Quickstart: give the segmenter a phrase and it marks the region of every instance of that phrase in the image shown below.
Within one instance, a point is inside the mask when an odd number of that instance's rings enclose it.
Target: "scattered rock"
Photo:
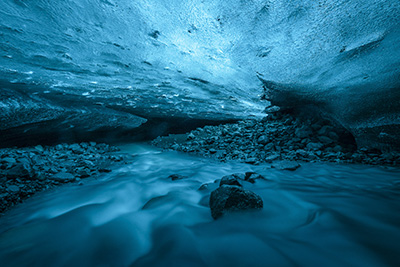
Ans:
[[[307,144],[306,148],[310,150],[318,150],[322,148],[324,146],[320,143],[311,143]]]
[[[210,154],[214,154],[217,153],[217,150],[213,149],[210,149],[209,152]]]
[[[272,154],[270,155],[264,159],[265,162],[270,163],[278,159],[279,158],[279,154]]]
[[[98,169],[99,172],[104,173],[108,173],[112,171],[110,168],[106,167],[102,167]]]
[[[15,158],[6,157],[0,160],[1,163],[8,163],[6,164],[12,165],[16,163],[16,162]]]
[[[30,179],[35,178],[35,174],[34,171],[30,165],[26,163],[18,163],[15,165],[6,172],[6,174],[7,178],[11,179],[24,178]]]
[[[217,183],[213,182],[214,183],[207,183],[203,184],[199,187],[198,191],[213,190],[215,190],[219,185],[220,180],[219,178]]]
[[[173,181],[178,180],[182,180],[188,178],[188,176],[186,176],[178,174],[174,174],[170,175],[167,177]]]
[[[238,175],[234,174],[230,175],[229,175],[222,177],[219,184],[220,186],[225,185],[233,185],[242,187],[241,183],[237,180],[240,179]]]
[[[253,172],[247,172],[246,171],[244,180],[254,184],[258,179],[262,179],[266,180],[267,179],[263,176],[257,173]]]
[[[272,106],[267,108],[263,111],[266,113],[276,113],[280,111],[280,107],[276,106]]]
[[[338,134],[332,131],[333,132],[329,132],[328,136],[332,139],[336,141],[340,140],[339,139],[339,138]]]
[[[208,189],[209,185],[208,183],[206,184],[202,184],[198,189],[198,191],[203,191]]]
[[[337,146],[333,147],[333,151],[336,152],[340,152],[344,149],[339,145],[335,145]]]
[[[245,161],[245,163],[251,164],[255,164],[257,161],[257,159],[253,157],[249,158],[248,157]]]
[[[64,181],[67,180],[74,180],[75,178],[73,174],[65,172],[61,172],[59,173],[58,173],[52,176],[51,179],[56,180]]]
[[[12,186],[8,186],[6,190],[12,193],[18,193],[20,191],[20,187],[19,187],[15,185],[10,185]]]
[[[263,135],[261,135],[257,140],[258,143],[260,144],[264,144],[264,145],[268,143],[269,143],[269,138],[267,136]]]
[[[295,134],[297,138],[303,139],[310,136],[311,134],[312,136],[312,131],[308,129],[303,128],[299,128],[295,130]]]
[[[241,211],[252,210],[259,210],[263,208],[263,202],[261,197],[253,192],[242,188],[238,186],[226,185],[222,185],[211,193],[210,197],[209,204],[211,210],[211,214],[214,219],[218,219],[226,213]]]
[[[35,146],[35,149],[40,152],[43,152],[44,150],[43,146],[39,145]]]
[[[85,142],[78,144],[60,144],[53,146],[45,146],[38,145],[34,147],[16,148],[4,148],[0,149],[0,178],[4,177],[0,182],[0,214],[14,205],[33,195],[36,192],[46,190],[55,186],[73,182],[79,182],[80,178],[86,178],[104,172],[110,172],[112,166],[128,163],[132,156],[120,155],[115,154],[118,148],[104,144],[98,144],[94,142],[86,143]],[[18,194],[14,194],[17,192],[17,186],[19,189]]]
[[[281,160],[283,161],[278,161],[273,163],[271,167],[274,168],[281,170],[286,170],[293,171],[299,168],[300,166],[300,164],[295,161]]]
[[[332,139],[326,136],[319,136],[318,138],[321,143],[326,144],[330,144],[334,142]]]
[[[400,157],[397,153],[394,157],[383,158],[382,153],[376,151],[357,149],[354,138],[347,130],[331,123],[325,119],[303,120],[281,112],[275,112],[258,121],[251,119],[234,123],[215,126],[207,126],[192,131],[185,135],[171,135],[167,137],[160,137],[154,140],[153,144],[163,148],[198,154],[223,161],[234,160],[256,165],[263,163],[271,163],[277,160],[302,161],[323,161],[370,164],[389,165],[395,166],[400,164]],[[362,155],[353,157],[354,152]]]
[[[77,172],[78,176],[81,178],[86,178],[90,176],[90,170],[86,168],[84,169],[82,169]]]

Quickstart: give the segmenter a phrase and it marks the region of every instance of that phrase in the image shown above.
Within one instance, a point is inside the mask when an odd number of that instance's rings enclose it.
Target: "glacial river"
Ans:
[[[174,152],[162,152],[155,148],[139,144],[122,146],[124,152],[136,154],[134,162],[97,179],[85,180],[83,185],[68,185],[49,192],[39,194],[10,212],[0,219],[0,266],[325,266],[400,266],[400,169],[352,165],[303,163],[301,168],[293,172],[271,169],[264,165],[256,166],[234,162],[224,163]],[[213,220],[207,207],[209,191],[197,191],[201,185],[233,173],[243,173],[248,171],[255,171],[265,176],[268,180],[258,180],[256,184],[244,184],[246,188],[258,193],[264,199],[264,209],[259,212],[247,212],[227,215],[218,220]],[[173,181],[167,177],[172,174],[186,175],[187,179]]]

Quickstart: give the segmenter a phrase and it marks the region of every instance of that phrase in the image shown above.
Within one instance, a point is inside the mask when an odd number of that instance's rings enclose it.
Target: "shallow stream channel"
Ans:
[[[300,168],[294,171],[271,169],[266,163],[257,166],[232,161],[226,163],[176,152],[165,151],[142,144],[121,145],[122,151],[136,155],[134,162],[110,173],[105,173],[97,179],[85,180],[84,185],[72,184],[39,194],[12,210],[0,219],[0,266],[267,266],[400,266],[400,170],[395,168],[359,165],[350,165],[323,163],[302,163]],[[240,212],[227,214],[216,220],[212,219],[208,205],[210,192],[218,185],[214,181],[226,175],[249,172],[256,172],[266,177],[253,183],[244,183],[244,187],[260,195],[265,203],[262,211]],[[173,174],[183,175],[185,179],[173,180],[167,177]],[[206,190],[198,190],[204,183],[211,183]]]

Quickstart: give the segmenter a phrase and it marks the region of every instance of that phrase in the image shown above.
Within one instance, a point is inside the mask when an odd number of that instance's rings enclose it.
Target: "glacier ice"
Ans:
[[[3,0],[0,5],[0,84],[25,84],[39,86],[50,95],[65,94],[79,102],[102,103],[109,108],[148,118],[154,112],[160,117],[172,114],[182,117],[237,118],[260,114],[264,105],[258,99],[263,84],[270,92],[272,102],[283,107],[305,107],[312,104],[339,122],[354,134],[360,146],[400,147],[398,136],[400,121],[399,93],[400,41],[400,2],[384,0],[328,0],[310,1],[254,0],[250,1],[166,0],[99,0],[37,1]],[[23,91],[28,98],[19,100],[18,105],[25,108],[12,111],[23,113],[29,101],[44,103],[49,100],[41,94],[33,95],[28,91]],[[62,102],[52,102],[55,107],[50,113],[63,112]],[[2,94],[0,109],[3,115],[9,107]],[[9,121],[9,117],[1,116],[0,122]],[[28,119],[37,120],[34,113]],[[113,103],[107,106],[108,98]]]

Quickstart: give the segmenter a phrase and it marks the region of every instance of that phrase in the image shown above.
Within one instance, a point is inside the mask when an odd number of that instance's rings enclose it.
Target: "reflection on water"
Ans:
[[[134,163],[81,186],[74,185],[43,194],[22,205],[1,219],[0,238],[0,262],[4,266],[215,266],[286,266],[291,265],[314,266],[400,266],[400,190],[400,170],[373,167],[320,164],[305,164],[295,172],[282,171],[238,163],[221,163],[171,152],[161,152],[150,147],[139,145],[123,146],[124,151],[138,155]],[[250,171],[262,173],[269,180],[245,185],[249,189],[261,195],[264,201],[264,209],[260,212],[232,214],[214,222],[204,200],[210,192],[197,190],[201,184],[213,181],[227,174]],[[185,180],[171,181],[166,177],[175,173],[190,176]]]

